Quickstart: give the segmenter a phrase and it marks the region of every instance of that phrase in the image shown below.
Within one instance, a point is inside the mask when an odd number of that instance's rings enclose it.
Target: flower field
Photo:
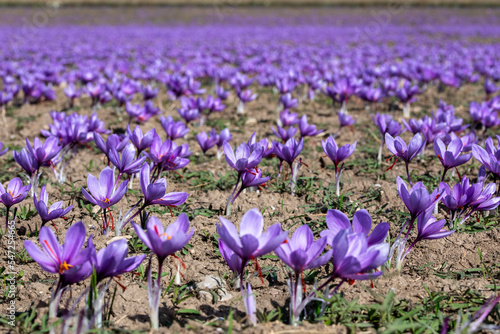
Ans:
[[[218,6],[210,7],[39,7],[4,7],[0,13],[0,244],[2,289],[0,322],[3,333],[123,333],[162,332],[335,333],[356,332],[385,333],[470,333],[500,331],[500,253],[499,249],[500,161],[500,14],[499,9],[405,8],[243,8]]]

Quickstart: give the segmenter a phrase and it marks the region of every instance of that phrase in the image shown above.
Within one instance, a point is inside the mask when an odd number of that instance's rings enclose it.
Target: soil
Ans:
[[[206,332],[220,332],[219,328],[208,325],[212,322],[220,322],[220,328],[226,329],[230,323],[226,320],[231,309],[235,312],[234,330],[250,333],[347,333],[344,327],[304,323],[300,330],[277,322],[265,323],[249,329],[245,324],[244,308],[238,289],[232,288],[229,269],[215,247],[213,236],[216,232],[217,214],[210,217],[197,215],[190,221],[196,232],[189,243],[194,247],[180,257],[187,267],[183,272],[183,283],[188,284],[194,295],[177,305],[173,305],[171,291],[161,300],[160,315],[161,333]],[[491,295],[490,282],[485,278],[443,279],[433,273],[459,271],[481,267],[478,249],[482,251],[482,260],[485,266],[492,266],[499,263],[499,251],[500,231],[496,228],[472,234],[456,232],[447,238],[422,242],[410,254],[401,273],[391,270],[375,281],[372,289],[369,282],[357,282],[353,285],[345,285],[339,290],[350,300],[358,299],[360,303],[376,303],[392,289],[398,298],[420,303],[428,292],[474,289],[487,296]],[[370,158],[376,157],[378,132],[361,100],[354,98],[349,102],[349,111],[358,121],[351,129],[343,129],[337,139],[338,144],[358,142],[358,147],[370,147],[372,151],[358,150],[349,159],[357,164],[348,166],[343,175],[342,189],[350,202],[362,202],[367,192],[375,187],[381,188],[380,196],[363,205],[371,214],[375,224],[387,220],[396,211],[406,211],[396,191],[395,178],[404,174],[404,167],[400,162],[391,170],[385,172],[392,162],[383,163],[375,172],[367,172],[364,163]],[[319,222],[324,222],[326,211],[309,213],[306,206],[321,203],[323,194],[304,195],[300,190],[295,197],[288,191],[272,191],[274,183],[285,181],[272,179],[264,191],[243,193],[235,202],[230,220],[239,225],[243,213],[252,208],[265,209],[265,227],[278,223],[292,232],[304,221],[314,226]],[[236,102],[233,95],[229,100],[225,111],[211,116],[213,123],[225,122],[233,134],[233,146],[247,141],[255,130],[260,138],[275,139],[269,127],[276,124],[279,95],[253,86],[259,95],[257,100],[249,103],[243,116],[236,114]],[[307,165],[301,168],[299,177],[313,177],[325,186],[334,182],[331,163],[317,147],[326,136],[338,130],[336,110],[325,97],[318,97],[316,101],[304,101],[295,110],[299,115],[307,114],[309,122],[325,130],[325,134],[306,140],[303,156]],[[143,332],[149,331],[149,319],[147,283],[135,274],[124,274],[118,282],[127,289],[123,289],[113,282],[110,291],[118,287],[111,320],[115,327]],[[8,114],[0,138],[5,146],[21,148],[26,138],[32,142],[51,121],[48,111],[65,109],[68,104],[61,88],[57,88],[57,101],[23,106]],[[47,313],[51,290],[56,277],[41,270],[37,263],[30,260],[26,263],[17,263],[17,268],[24,273],[20,281],[16,307],[20,313],[35,305],[38,321]],[[286,270],[277,259],[264,259],[258,262],[264,268],[273,268],[274,275],[266,275],[263,283],[253,268],[248,267],[250,279],[256,295],[257,309],[266,313],[279,307],[286,313],[289,298],[286,283]],[[468,84],[458,89],[449,88],[440,94],[433,85],[419,97],[412,110],[414,116],[420,116],[436,109],[440,99],[456,106],[457,114],[468,122],[468,102],[484,98],[481,84]],[[48,180],[47,189],[51,201],[64,200],[64,206],[76,204],[66,220],[55,220],[58,238],[62,242],[70,221],[83,220],[88,232],[94,235],[97,249],[102,247],[115,235],[104,236],[100,234],[97,221],[78,205],[82,196],[63,195],[54,184],[55,179],[50,170],[45,170],[43,177]],[[196,209],[210,208],[223,214],[231,189],[206,191],[201,186],[186,186],[188,182],[173,174],[168,174],[168,191],[186,191],[191,195],[185,210],[192,215]],[[188,143],[194,153],[188,166],[178,172],[183,175],[196,171],[210,171],[216,180],[231,171],[224,159],[216,160],[214,148],[204,157],[195,139],[195,134],[212,128],[205,126],[191,126],[191,133],[177,143]],[[102,155],[92,144],[90,149],[83,147],[69,165],[68,182],[78,188],[86,185],[89,162],[95,162],[90,172],[96,176],[105,165]],[[233,298],[215,302],[212,297],[195,286],[209,276],[215,277]],[[124,132],[128,119],[116,115],[114,107],[104,107],[96,112],[113,132]],[[429,146],[426,161],[411,163],[418,177],[424,175],[438,175],[442,169]],[[39,217],[17,223],[18,237],[15,244],[19,252],[25,239],[38,242],[37,237],[30,237],[29,232],[41,224]],[[163,116],[170,115],[178,119],[175,109],[181,104],[169,100],[164,87],[156,101],[163,109]],[[90,99],[83,97],[75,103],[79,113],[90,115]],[[141,126],[143,132],[153,128],[165,137],[160,121],[156,118]],[[176,261],[168,263],[162,283],[165,288],[175,273]],[[88,283],[73,286],[71,293],[66,293],[61,305],[65,305],[69,297],[81,295]],[[8,163],[3,171],[11,177],[21,172],[16,163]],[[133,204],[135,197],[127,195],[116,207],[125,210]],[[194,309],[201,315],[185,317],[174,313],[180,309]],[[276,164],[272,162],[261,166],[264,175],[276,173]],[[7,258],[6,238],[0,240],[0,257]],[[165,226],[175,220],[168,213],[158,217]],[[376,106],[376,112],[390,112],[387,102]],[[477,176],[477,167],[460,171],[471,177]],[[400,225],[391,224],[390,236],[396,237]],[[393,112],[396,119],[401,119],[402,113],[400,105]],[[128,225],[123,234],[134,235],[133,230]],[[437,218],[444,218],[445,211],[441,208]],[[382,205],[386,205],[382,214],[375,214]],[[407,141],[411,136],[406,132],[402,137]],[[13,159],[4,155],[2,162]],[[390,153],[384,148],[385,159]],[[19,117],[30,120],[19,122]],[[31,203],[29,197],[23,204]],[[131,251],[129,255],[141,254]]]

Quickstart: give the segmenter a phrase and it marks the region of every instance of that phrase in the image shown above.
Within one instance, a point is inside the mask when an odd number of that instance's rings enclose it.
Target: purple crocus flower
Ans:
[[[239,100],[239,105],[238,103],[237,111],[238,113],[242,113],[244,112],[246,103],[247,103],[256,99],[257,98],[257,94],[252,92],[249,88],[245,90],[237,90],[237,96]]]
[[[219,137],[215,132],[213,129],[211,133],[210,131],[208,135],[206,132],[202,132],[196,135],[196,138],[203,152],[204,153],[205,153],[211,148],[217,145],[219,141]]]
[[[274,151],[274,149],[272,143],[269,143],[268,139],[264,138],[258,141],[256,132],[254,132],[247,143],[249,146],[251,151],[255,151],[258,147],[262,147],[263,151],[262,157],[264,158],[273,155]]]
[[[256,187],[260,190],[263,190],[260,188],[266,186],[266,182],[269,181],[270,177],[262,177],[262,172],[259,168],[255,167],[252,171],[246,171],[241,174],[241,186],[239,190],[233,197],[231,201],[232,205],[236,199],[241,193],[241,192],[247,188]]]
[[[283,109],[292,109],[298,106],[298,100],[293,98],[291,94],[292,93],[288,93],[281,95],[280,100],[280,101],[283,106]]]
[[[293,127],[290,127],[287,129],[286,130],[278,125],[276,131],[271,125],[271,129],[274,134],[280,139],[283,141],[281,142],[285,142],[294,137],[297,131],[297,128]]]
[[[120,152],[126,147],[129,142],[129,136],[120,137],[119,135],[115,134],[110,135],[104,143],[104,140],[99,134],[94,132],[93,138],[97,148],[105,154],[109,159],[108,155],[109,151],[113,148],[118,152]]]
[[[40,140],[37,136],[34,141],[33,148],[26,138],[26,146],[28,150],[31,154],[36,160],[40,168],[41,167],[46,166],[50,166],[50,161],[60,152],[62,148],[59,144],[59,140],[55,137],[51,137],[46,140],[43,145]]]
[[[128,245],[126,239],[119,239],[111,243],[97,252],[92,260],[93,265],[97,275],[97,284],[107,278],[115,277],[134,270],[140,265],[146,256],[145,254],[126,258],[128,253]]]
[[[145,233],[138,224],[132,223],[135,231],[137,235],[148,248],[156,255],[158,262],[158,274],[156,279],[153,283],[152,274],[151,259],[148,272],[148,288],[150,307],[150,315],[151,325],[153,329],[159,329],[159,323],[158,312],[161,290],[161,277],[163,262],[169,256],[175,256],[175,253],[183,248],[191,238],[194,233],[194,228],[190,230],[189,221],[186,214],[182,213],[175,222],[171,224],[165,229],[156,217],[150,217],[147,223],[147,229]]]
[[[31,240],[24,241],[24,246],[27,252],[40,266],[45,271],[55,274],[59,274],[59,281],[57,287],[53,292],[49,308],[49,317],[56,317],[59,303],[62,293],[67,286],[84,280],[92,274],[92,265],[90,261],[91,253],[96,251],[93,247],[82,248],[84,244],[86,235],[84,223],[80,221],[70,227],[67,231],[64,240],[66,241],[60,246],[54,233],[51,229],[45,226],[40,229],[39,238],[42,249],[41,251]]]
[[[486,170],[496,175],[496,176],[500,176],[500,150],[491,153],[478,145],[472,145],[472,153],[475,158],[486,168]],[[488,145],[486,145],[487,150],[488,149]]]
[[[184,137],[185,135],[189,133],[189,128],[186,127],[185,124],[180,121],[176,122],[175,122],[171,116],[167,116],[169,117],[160,117],[160,120],[161,124],[167,135],[167,137],[173,140]]]
[[[257,146],[251,150],[250,146],[246,143],[242,143],[237,149],[235,154],[231,146],[227,142],[223,142],[223,149],[225,156],[226,162],[234,169],[238,172],[238,176],[237,181],[235,187],[233,191],[228,198],[227,203],[226,209],[226,213],[229,215],[231,211],[231,204],[235,194],[242,175],[245,171],[249,171],[255,167],[260,163],[262,159],[262,155],[264,151],[263,147]]]
[[[215,88],[215,92],[219,99],[224,100],[225,100],[229,97],[230,93],[230,92],[225,90],[224,87],[220,86],[218,86]]]
[[[127,189],[128,180],[123,182],[115,189],[116,184],[113,170],[109,167],[105,167],[101,172],[99,176],[99,181],[96,177],[89,173],[87,179],[87,184],[90,194],[83,186],[81,189],[84,196],[87,200],[95,205],[97,205],[103,209],[106,209],[115,204],[123,197]]]
[[[340,196],[340,179],[343,169],[343,161],[353,154],[356,148],[357,142],[355,142],[352,144],[346,144],[339,148],[334,138],[330,136],[326,141],[321,141],[323,149],[326,154],[335,165],[336,185],[336,192],[337,196]]]
[[[443,182],[447,171],[451,168],[457,167],[469,161],[472,156],[472,153],[465,154],[461,155],[463,148],[463,142],[459,139],[452,140],[450,144],[446,147],[441,139],[437,138],[434,142],[434,149],[436,154],[438,158],[441,162],[444,168],[444,170],[441,178],[441,182]]]
[[[39,168],[39,165],[36,159],[26,148],[22,148],[20,152],[14,151],[13,152],[12,151],[14,160],[15,160],[26,173],[32,180],[33,180],[34,175],[36,177],[38,173],[37,172]]]
[[[269,227],[267,231],[263,233],[264,221],[262,214],[255,208],[246,212],[243,216],[240,225],[240,234],[236,229],[233,223],[223,217],[219,217],[221,225],[217,224],[217,231],[223,244],[223,251],[229,261],[231,267],[241,263],[241,269],[232,268],[233,272],[239,273],[239,284],[243,298],[247,301],[245,305],[247,313],[250,317],[255,312],[254,307],[254,301],[248,300],[251,295],[251,287],[245,285],[242,274],[246,265],[250,260],[254,261],[257,268],[259,268],[257,258],[275,250],[278,246],[284,242],[287,236],[288,232],[283,232],[279,223]],[[226,247],[234,253],[225,250]],[[240,259],[236,258],[237,255]]]
[[[129,124],[127,124],[127,132],[130,140],[138,150],[138,155],[143,151],[148,148],[151,147],[156,132],[154,128],[149,131],[145,134],[143,135],[142,131],[139,126],[136,126],[133,132],[131,130],[129,126]]]
[[[195,108],[191,109],[187,109],[181,108],[182,109],[177,109],[178,114],[183,118],[186,124],[187,124],[191,122],[192,121],[199,119],[200,115],[200,111],[199,110]]]
[[[382,157],[382,149],[385,144],[385,138],[386,132],[393,137],[398,136],[407,130],[403,128],[397,121],[393,120],[392,115],[387,114],[383,114],[377,113],[375,117],[371,117],[373,121],[378,128],[381,135],[381,145],[379,150],[378,159],[379,163],[381,163]]]
[[[401,158],[405,163],[407,175],[409,181],[412,186],[412,183],[410,174],[408,166],[412,159],[425,148],[426,142],[422,138],[421,134],[418,133],[412,138],[407,146],[404,140],[397,135],[394,139],[389,133],[385,133],[385,141],[386,145],[389,150],[396,158],[392,166],[387,169],[386,171],[393,168],[399,158]]]
[[[160,170],[159,175],[160,175],[162,171],[179,169],[185,167],[189,163],[189,159],[185,158],[179,155],[184,151],[183,146],[176,146],[174,142],[168,139],[164,142],[162,142],[161,138],[155,133],[153,141],[150,147],[150,152],[146,154]]]
[[[104,211],[103,230],[103,234],[106,234],[109,223],[107,221],[106,208],[110,213],[110,207],[112,206],[122,199],[127,190],[128,180],[124,181],[117,188],[118,178],[115,182],[114,171],[109,167],[105,167],[101,172],[98,181],[96,177],[89,173],[87,179],[87,185],[90,193],[81,186],[81,190],[85,198],[94,205],[98,205]],[[114,221],[112,227],[114,230]]]
[[[485,102],[479,103],[473,101],[470,104],[470,110],[469,110],[471,118],[477,123],[480,124],[486,128],[490,128],[496,126],[500,124],[500,118],[497,111],[492,109],[489,104]]]
[[[145,86],[141,86],[141,91],[143,95],[144,100],[150,100],[155,99],[159,91],[159,88],[157,87],[153,87],[149,85]]]
[[[35,194],[34,199],[34,204],[37,211],[42,221],[42,227],[46,223],[55,219],[63,217],[67,214],[73,209],[74,205],[72,205],[64,209],[62,206],[63,202],[61,201],[57,202],[53,204],[49,207],[48,199],[48,195],[46,191],[46,187],[45,185],[41,188],[40,199],[38,200]]]
[[[368,239],[361,233],[351,233],[347,230],[342,230],[336,236],[332,244],[333,256],[333,271],[331,276],[340,278],[344,281],[349,280],[366,280],[376,278],[383,274],[382,270],[374,272],[374,270],[382,265],[387,261],[389,253],[389,246],[386,242],[368,246]]]
[[[122,152],[121,159],[119,153],[117,149],[111,148],[108,154],[109,159],[112,164],[116,167],[119,172],[118,180],[122,174],[126,173],[131,175],[137,173],[146,159],[146,157],[135,159],[136,154],[136,150],[133,144],[129,144],[125,146]]]
[[[397,178],[397,187],[398,193],[403,202],[407,208],[410,214],[410,226],[409,230],[410,230],[415,220],[418,216],[426,211],[430,208],[434,206],[437,201],[439,201],[443,193],[437,189],[436,189],[430,194],[422,182],[418,182],[409,189],[407,185],[399,175]]]
[[[293,112],[291,112],[287,109],[285,107],[285,109],[281,111],[279,117],[280,124],[277,125],[279,126],[285,127],[292,126],[298,123],[298,114]]]
[[[171,224],[165,229],[159,220],[155,216],[150,217],[147,223],[147,229],[145,233],[139,225],[132,223],[132,224],[137,235],[152,252],[157,256],[159,261],[162,262],[169,256],[174,254],[185,246],[194,233],[194,228],[190,229],[188,217],[185,213],[182,213],[175,222]]]
[[[227,163],[241,175],[244,171],[249,170],[255,167],[261,162],[263,150],[262,147],[257,148],[253,151],[251,151],[249,145],[246,143],[242,143],[237,149],[235,154],[230,144],[224,141],[223,146],[224,153]]]
[[[15,178],[10,180],[7,186],[7,190],[0,182],[0,202],[7,208],[6,217],[6,230],[7,230],[9,218],[9,211],[12,206],[23,201],[26,197],[31,187],[31,185],[24,186],[20,178]]]
[[[385,222],[379,223],[370,234],[372,224],[372,220],[368,212],[364,209],[356,211],[356,212],[353,216],[352,223],[352,227],[347,216],[339,210],[328,210],[326,218],[328,229],[321,232],[320,235],[328,240],[326,241],[331,247],[337,234],[344,230],[348,230],[351,233],[360,233],[366,237],[368,246],[379,244],[385,240],[389,230],[389,224]]]
[[[331,259],[333,250],[330,250],[321,255],[326,245],[326,238],[322,238],[314,242],[314,236],[308,225],[302,225],[296,230],[291,239],[287,239],[285,243],[275,249],[276,255],[288,266],[292,269],[294,275],[289,275],[288,286],[291,299],[290,302],[290,313],[291,317],[290,322],[292,325],[296,325],[304,308],[307,304],[302,301],[303,278],[301,276],[304,270],[316,268],[324,265]]]
[[[322,133],[326,130],[318,130],[316,129],[316,125],[309,125],[307,119],[307,115],[304,115],[300,118],[299,123],[299,128],[301,136],[301,138],[309,136],[311,137],[316,136]]]
[[[77,89],[76,88],[74,84],[75,83],[70,83],[64,90],[65,95],[70,99],[70,108],[73,108],[75,99],[80,97],[82,92],[81,88]]]
[[[217,145],[218,149],[217,154],[217,159],[220,159],[224,153],[223,148],[223,144],[224,142],[228,142],[229,143],[232,139],[232,135],[229,130],[230,129],[226,128],[222,130],[218,136],[218,140]]]
[[[346,114],[342,112],[339,112],[338,114],[339,124],[339,128],[345,127],[347,126],[351,126],[357,122],[357,120],[351,115]]]
[[[419,216],[417,223],[417,236],[413,244],[417,243],[419,241],[428,239],[430,240],[443,238],[448,236],[455,232],[454,230],[450,231],[443,229],[446,222],[444,219],[438,221],[437,219],[432,216],[432,210],[428,210],[427,212]]]
[[[242,270],[239,271],[243,273],[243,269],[250,260],[254,260],[274,250],[285,241],[288,232],[283,232],[279,223],[273,225],[265,232],[263,232],[264,222],[264,218],[258,209],[254,208],[246,212],[243,216],[240,225],[240,233],[238,234],[235,225],[224,217],[219,217],[221,225],[217,224],[217,231],[223,243],[242,259]],[[240,277],[241,281],[244,278]]]
[[[165,178],[162,178],[152,183],[150,175],[151,170],[149,164],[144,164],[140,172],[140,181],[141,189],[145,198],[144,201],[143,207],[146,207],[150,205],[159,205],[171,207],[176,207],[183,204],[187,199],[189,195],[184,192],[175,192],[166,194],[167,182]]]

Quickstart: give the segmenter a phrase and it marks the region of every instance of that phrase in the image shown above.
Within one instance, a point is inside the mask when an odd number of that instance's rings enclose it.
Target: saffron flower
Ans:
[[[227,142],[223,142],[223,148],[224,152],[226,161],[230,166],[238,172],[238,176],[236,184],[234,189],[227,201],[226,213],[229,215],[231,211],[230,208],[231,203],[234,196],[242,175],[245,171],[250,170],[257,166],[261,162],[264,149],[261,147],[257,147],[251,152],[250,147],[247,143],[243,143],[236,149],[236,155],[231,146]]]
[[[337,234],[344,230],[347,230],[351,233],[360,233],[366,237],[368,246],[370,246],[382,243],[386,239],[389,229],[389,224],[386,222],[379,223],[370,234],[372,223],[371,215],[364,209],[355,212],[353,216],[352,225],[349,221],[349,219],[345,214],[338,210],[328,210],[326,217],[326,221],[328,228],[320,233],[321,237],[325,237],[328,243],[331,247]]]
[[[45,226],[40,229],[39,238],[42,249],[41,251],[31,240],[24,241],[24,246],[27,252],[40,266],[45,271],[55,274],[59,274],[59,281],[56,288],[53,292],[49,307],[49,317],[56,317],[59,302],[63,291],[70,285],[84,280],[92,274],[91,254],[96,251],[93,247],[89,247],[82,249],[86,237],[85,226],[81,221],[72,225],[67,231],[65,236],[63,245],[60,246],[54,233],[51,229]]]
[[[294,137],[297,131],[297,128],[293,127],[289,127],[288,129],[281,128],[278,124],[277,129],[274,129],[274,127],[271,127],[272,132],[280,139],[284,142],[285,142]]]
[[[46,186],[44,185],[41,189],[40,196],[40,200],[37,199],[36,194],[34,197],[34,204],[37,211],[42,221],[42,225],[43,227],[46,223],[58,218],[64,217],[67,214],[73,209],[74,205],[72,205],[64,209],[62,206],[63,202],[61,201],[55,203],[49,206],[48,199],[48,195],[46,191]]]
[[[302,274],[304,270],[312,269],[322,266],[328,262],[331,258],[333,250],[330,250],[321,255],[327,243],[327,238],[322,238],[314,242],[314,236],[308,225],[303,225],[296,230],[291,239],[287,239],[285,243],[275,249],[276,255],[288,266],[292,269],[293,274],[289,274],[288,283],[288,287],[291,299],[290,302],[290,324],[297,325],[301,313],[308,303],[302,303],[303,286],[305,292],[305,287]]]
[[[185,124],[181,121],[175,122],[171,116],[167,116],[169,117],[160,117],[160,121],[162,126],[166,133],[168,138],[172,140],[183,137],[189,133],[189,128],[187,128]]]
[[[472,153],[465,154],[461,155],[464,146],[460,139],[453,139],[447,147],[445,145],[441,139],[437,138],[434,142],[434,149],[437,156],[444,168],[441,179],[441,182],[443,182],[447,171],[451,168],[455,168],[469,161],[472,156]]]
[[[6,148],[2,150],[3,146],[3,144],[4,143],[0,142],[0,156],[2,156],[7,153],[8,149],[8,147],[6,147]]]
[[[227,246],[232,252],[241,258],[241,268],[232,271],[240,273],[239,277],[240,281],[239,285],[241,290],[242,297],[246,300],[251,294],[251,290],[244,284],[242,272],[250,260],[253,260],[260,273],[257,258],[273,251],[286,240],[288,232],[283,232],[279,223],[273,225],[265,232],[263,232],[264,222],[264,218],[258,209],[254,208],[246,212],[243,216],[240,225],[240,234],[233,223],[223,217],[218,217],[222,225],[216,224],[217,231],[223,243],[223,247]],[[254,311],[246,302],[245,304],[246,310],[251,322],[255,324],[255,319],[251,317]],[[239,260],[233,258],[232,253],[224,252],[230,254],[231,266],[238,263]]]
[[[113,147],[110,150],[108,154],[110,162],[116,167],[119,172],[117,179],[120,179],[120,176],[125,173],[130,174],[134,174],[138,172],[146,159],[146,157],[135,159],[136,154],[136,150],[133,144],[128,144],[124,148],[120,157],[119,151]]]
[[[425,148],[426,142],[422,138],[421,134],[417,133],[410,141],[407,146],[404,140],[397,135],[394,139],[389,133],[385,133],[385,139],[386,145],[389,150],[396,158],[392,166],[387,169],[386,171],[393,168],[399,158],[401,158],[405,163],[406,171],[408,179],[411,185],[413,185],[410,174],[409,169],[409,164],[414,157],[418,154]]]
[[[155,129],[152,129],[145,134],[143,135],[142,131],[139,126],[135,127],[133,133],[131,130],[129,124],[127,124],[127,133],[131,142],[132,142],[137,149],[138,150],[137,155],[139,156],[141,152],[145,150],[151,146],[156,133]]]
[[[24,186],[20,178],[15,178],[10,180],[7,186],[6,190],[0,182],[0,201],[6,208],[6,232],[8,226],[9,218],[9,214],[10,208],[14,205],[23,201],[26,197],[31,187],[31,185]]]
[[[205,153],[211,148],[217,145],[219,141],[219,136],[213,131],[214,132],[210,132],[207,134],[206,132],[202,132],[196,135],[196,138],[204,154]]]
[[[392,136],[398,136],[406,130],[399,123],[393,119],[392,115],[387,114],[383,114],[377,113],[375,117],[371,117],[373,121],[378,128],[381,135],[381,143],[378,154],[378,162],[381,163],[382,159],[382,150],[385,143],[385,136],[387,133]]]
[[[140,184],[142,192],[144,196],[144,202],[142,207],[140,211],[148,206],[153,205],[159,205],[171,207],[176,207],[183,204],[188,198],[189,194],[182,192],[178,192],[166,193],[167,186],[167,182],[165,178],[162,178],[151,183],[151,170],[149,164],[144,164],[140,172]]]
[[[324,132],[326,130],[318,130],[316,129],[316,125],[309,125],[307,120],[307,116],[303,115],[300,119],[298,125],[299,123],[299,131],[300,129],[301,138],[309,136],[311,137],[316,136]]]
[[[118,178],[115,182],[114,171],[109,167],[105,167],[101,172],[99,176],[99,181],[96,177],[89,173],[87,179],[87,185],[90,193],[83,187],[80,188],[85,198],[94,205],[98,205],[104,211],[103,234],[107,234],[107,229],[109,224],[107,220],[106,209],[110,212],[110,207],[120,201],[123,197],[127,190],[128,180],[124,181],[118,187]],[[114,220],[112,227],[114,230]]]
[[[159,329],[159,314],[158,314],[161,291],[161,285],[162,269],[164,261],[168,256],[172,256],[176,258],[175,253],[183,248],[194,234],[194,228],[190,230],[189,221],[187,215],[182,213],[175,222],[171,224],[165,229],[156,217],[150,217],[147,223],[147,229],[144,233],[142,227],[132,222],[135,231],[138,236],[147,247],[156,255],[158,262],[158,268],[157,279],[153,283],[152,274],[151,259],[148,272],[148,288],[150,308],[150,318],[152,329]]]
[[[274,140],[273,145],[274,153],[280,160],[280,164],[279,168],[281,171],[281,165],[283,161],[287,162],[290,166],[291,174],[290,184],[292,195],[294,194],[294,190],[296,183],[298,175],[298,171],[301,164],[301,160],[294,164],[295,160],[301,152],[304,146],[304,141],[302,137],[298,142],[294,138],[290,138],[284,145]]]
[[[357,142],[355,142],[352,144],[346,144],[339,148],[334,138],[331,136],[325,141],[321,141],[323,149],[326,154],[335,165],[335,173],[336,191],[336,195],[340,197],[340,180],[344,165],[343,161],[353,154],[356,148]]]

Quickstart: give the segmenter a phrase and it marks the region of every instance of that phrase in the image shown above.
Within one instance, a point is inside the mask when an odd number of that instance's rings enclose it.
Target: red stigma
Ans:
[[[390,170],[394,167],[397,162],[399,158],[400,157],[396,157],[396,158],[393,164],[387,169],[386,168],[386,173],[389,169]],[[390,160],[390,158],[387,160],[386,161]]]
[[[179,261],[183,268],[184,269],[188,268],[187,267],[183,261],[177,256],[174,254],[172,254],[172,258],[173,257]]]
[[[348,279],[348,283],[351,285],[353,285],[355,282],[355,280],[353,279]]]
[[[255,265],[255,269],[259,274],[259,276],[261,279],[262,284],[264,284],[263,274],[262,273],[261,268],[258,263],[257,259],[255,257],[251,256],[251,258]]]

